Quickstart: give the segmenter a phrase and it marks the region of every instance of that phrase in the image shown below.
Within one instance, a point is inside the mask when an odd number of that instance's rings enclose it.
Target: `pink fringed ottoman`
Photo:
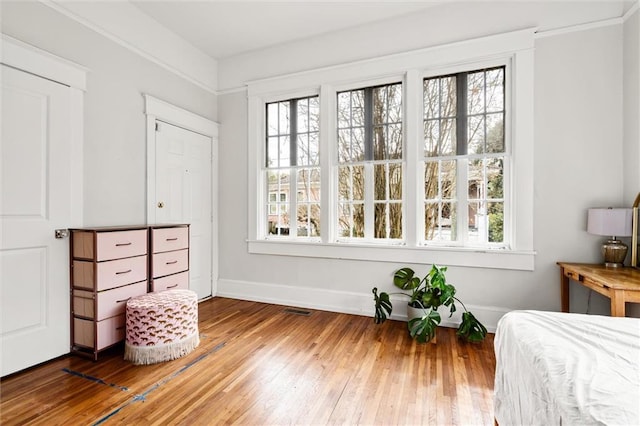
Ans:
[[[124,359],[135,364],[150,364],[172,360],[184,356],[196,348],[199,343],[197,294],[191,290],[177,289],[147,294],[130,299],[126,305],[126,338]]]

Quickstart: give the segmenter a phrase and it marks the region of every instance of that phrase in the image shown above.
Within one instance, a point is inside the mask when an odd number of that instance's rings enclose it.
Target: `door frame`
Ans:
[[[162,122],[171,124],[202,135],[211,139],[211,181],[212,195],[211,237],[212,241],[211,260],[212,269],[211,280],[211,291],[212,297],[216,296],[218,276],[218,151],[218,123],[154,97],[148,94],[143,94],[145,104],[146,126],[147,164],[147,224],[154,224],[156,220],[156,211],[155,207],[156,193],[156,122]]]
[[[71,181],[69,185],[71,193],[71,217],[68,227],[83,227],[83,168],[84,110],[84,93],[86,89],[87,68],[9,36],[1,33],[2,43],[0,62],[4,65],[68,86],[70,97],[69,103],[70,113]]]

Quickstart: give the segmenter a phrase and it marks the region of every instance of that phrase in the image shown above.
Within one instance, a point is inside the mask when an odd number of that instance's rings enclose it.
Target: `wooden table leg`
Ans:
[[[622,290],[611,290],[610,296],[611,298],[611,317],[625,317],[625,301],[624,296]]]
[[[561,312],[569,312],[569,278],[565,275],[564,271],[564,267],[560,267],[561,279]]]

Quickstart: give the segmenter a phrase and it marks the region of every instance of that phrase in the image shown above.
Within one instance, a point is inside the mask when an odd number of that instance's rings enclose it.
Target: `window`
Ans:
[[[270,103],[266,104],[266,154],[264,171],[265,177],[267,199],[267,234],[271,236],[308,237],[318,237],[320,232],[320,175],[319,152],[319,102],[317,96]]]
[[[423,85],[424,107],[424,244],[446,242],[464,246],[504,246],[505,204],[504,193],[505,177],[504,168],[508,159],[505,146],[505,67],[492,68],[424,79]]]
[[[529,29],[325,68],[248,83],[249,195],[248,249],[250,253],[405,263],[423,263],[528,270],[534,268],[533,221],[533,158],[534,32]]]
[[[399,240],[403,239],[402,190],[403,163],[402,100],[402,83],[341,92],[337,94],[337,148],[338,156],[337,179],[338,184],[337,221],[338,239],[354,238],[372,240]]]

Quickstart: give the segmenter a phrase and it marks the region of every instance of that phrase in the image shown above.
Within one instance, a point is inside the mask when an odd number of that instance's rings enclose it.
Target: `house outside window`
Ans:
[[[318,237],[320,230],[320,178],[319,155],[319,105],[318,96],[266,103],[266,121],[267,125],[266,140],[265,177],[267,200],[266,213],[267,231],[269,236],[310,237]],[[288,194],[298,194],[292,198]]]

